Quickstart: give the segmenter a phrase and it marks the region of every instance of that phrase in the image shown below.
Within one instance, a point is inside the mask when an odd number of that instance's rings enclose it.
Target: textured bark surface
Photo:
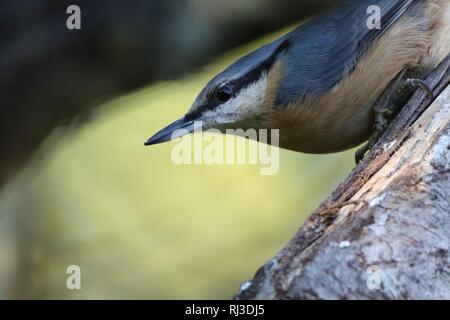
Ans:
[[[437,98],[431,101],[420,91],[416,92],[372,151],[353,171],[331,196],[316,210],[282,251],[258,271],[253,279],[242,285],[236,299],[450,299],[450,64],[450,56],[426,80]]]

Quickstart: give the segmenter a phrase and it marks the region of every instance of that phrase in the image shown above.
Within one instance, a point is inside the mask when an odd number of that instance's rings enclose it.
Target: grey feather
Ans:
[[[421,0],[350,0],[337,8],[312,19],[284,37],[291,44],[282,58],[283,64],[283,75],[278,92],[276,104],[284,106],[291,102],[311,94],[319,94],[327,91],[341,81],[344,76],[354,68],[358,60],[370,46],[410,9],[415,5],[424,2]],[[367,8],[371,5],[378,5],[381,10],[381,29],[368,29],[367,24],[368,15]]]
[[[204,110],[219,105],[214,93],[223,84],[231,85],[236,93],[258,79],[262,71],[267,71],[277,59],[281,59],[283,63],[282,78],[277,95],[276,104],[282,106],[306,96],[325,92],[341,81],[345,74],[352,70],[366,49],[381,36],[401,17],[416,4],[421,3],[426,0],[348,0],[338,7],[311,19],[286,35],[254,51],[238,60],[210,81],[198,96],[189,113],[193,119]],[[381,8],[382,22],[382,28],[370,30],[367,26],[367,20],[369,16],[366,9],[371,5],[377,5]]]

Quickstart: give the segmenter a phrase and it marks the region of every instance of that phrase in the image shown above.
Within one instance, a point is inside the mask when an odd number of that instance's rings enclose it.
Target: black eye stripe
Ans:
[[[237,96],[241,90],[245,88],[259,79],[263,72],[268,72],[273,65],[277,56],[289,48],[290,44],[288,40],[284,39],[279,45],[273,53],[268,57],[246,73],[237,78],[231,79],[226,83],[219,84],[216,88],[208,88],[209,90],[205,94],[204,101],[196,110],[191,112],[186,115],[186,120],[194,120],[200,117],[203,112],[208,110],[212,110],[220,106],[233,97]],[[227,99],[220,100],[217,95],[219,90],[226,86],[232,89],[231,96]]]
[[[186,114],[184,118],[186,121],[190,121],[198,119],[204,111],[211,110],[215,109],[217,106],[217,104],[210,104],[206,105],[203,105],[202,107],[195,110]]]

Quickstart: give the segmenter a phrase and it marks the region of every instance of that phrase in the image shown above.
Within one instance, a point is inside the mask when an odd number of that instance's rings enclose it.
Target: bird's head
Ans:
[[[194,131],[194,125],[195,121],[202,122],[202,130],[215,129],[223,132],[227,129],[241,129],[246,130],[251,128],[258,129],[264,127],[264,121],[268,121],[273,108],[274,91],[275,81],[271,81],[276,68],[277,60],[287,46],[284,40],[280,39],[259,49],[238,60],[211,80],[203,89],[197,97],[189,111],[181,118],[158,132],[147,141],[146,145],[158,144]],[[176,130],[183,133],[173,135]]]

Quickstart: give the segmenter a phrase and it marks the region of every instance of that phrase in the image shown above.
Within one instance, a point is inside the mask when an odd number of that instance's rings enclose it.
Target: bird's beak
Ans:
[[[144,143],[147,146],[161,143],[169,141],[174,139],[188,134],[194,131],[194,121],[186,121],[183,117],[164,128],[155,134]]]

